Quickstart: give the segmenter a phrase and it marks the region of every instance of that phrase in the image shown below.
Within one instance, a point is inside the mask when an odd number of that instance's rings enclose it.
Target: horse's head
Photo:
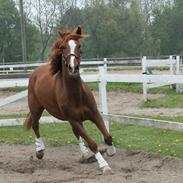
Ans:
[[[78,75],[79,73],[80,61],[81,53],[81,49],[80,40],[86,37],[86,35],[83,35],[81,29],[81,27],[77,27],[73,32],[67,31],[59,32],[59,34],[61,37],[61,39],[56,42],[53,47],[54,54],[56,53],[57,56],[52,56],[52,61],[54,73],[61,69],[62,65],[60,62],[61,62],[65,64],[65,67],[70,75]],[[60,63],[55,64],[54,62],[58,62]],[[57,68],[54,67],[56,66]],[[59,67],[61,68],[58,68]]]

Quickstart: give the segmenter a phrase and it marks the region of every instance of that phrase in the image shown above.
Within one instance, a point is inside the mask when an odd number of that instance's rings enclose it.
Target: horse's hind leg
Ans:
[[[87,142],[90,149],[95,155],[95,157],[98,162],[100,168],[102,168],[104,174],[105,173],[106,173],[111,170],[111,169],[108,164],[105,160],[101,154],[98,150],[97,144],[96,143],[86,132],[82,125],[78,122],[72,122],[71,124],[74,129],[78,131],[77,132],[79,135],[80,136]]]
[[[107,146],[107,155],[109,156],[113,156],[116,152],[116,150],[114,146],[112,141],[112,137],[107,130],[106,126],[105,125],[102,117],[100,113],[98,112],[97,114],[93,115],[93,119],[92,120],[101,132],[103,134],[105,143]]]
[[[39,103],[34,95],[35,94],[30,94],[28,99],[30,111],[30,115],[29,119],[30,117],[31,126],[36,136],[35,142],[36,146],[36,155],[38,159],[44,158],[43,157],[44,153],[42,152],[45,150],[45,146],[42,139],[40,135],[39,128],[39,120],[41,116],[44,109]]]
[[[72,128],[74,134],[78,140],[81,153],[83,158],[86,159],[88,156],[89,152],[84,142],[83,141],[83,140],[78,131],[77,128],[76,129],[73,125]],[[82,127],[83,127],[83,123],[80,123]]]

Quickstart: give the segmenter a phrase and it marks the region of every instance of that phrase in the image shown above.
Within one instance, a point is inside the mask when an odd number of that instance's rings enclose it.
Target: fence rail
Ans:
[[[140,66],[141,64],[141,58],[113,58],[115,59],[110,58],[110,59],[105,58],[103,59],[97,59],[85,60],[81,60],[81,66],[82,68],[95,67],[101,66],[105,64],[106,63],[111,66],[120,66],[118,65],[125,66]],[[33,63],[29,64],[14,64],[0,65],[0,74],[6,73],[4,74],[15,73],[22,73],[26,71],[26,72],[30,72],[31,71],[37,67],[48,63]]]

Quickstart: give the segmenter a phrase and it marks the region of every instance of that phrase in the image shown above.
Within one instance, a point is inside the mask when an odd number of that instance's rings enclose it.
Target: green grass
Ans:
[[[175,156],[183,159],[183,133],[155,128],[144,127],[129,125],[113,124],[112,131],[113,131],[114,141],[117,146],[118,147],[133,150],[143,150],[148,152],[152,152],[156,154],[165,155]]]
[[[108,82],[107,85],[107,90],[123,90],[127,92],[142,93],[142,84],[136,83],[122,83]],[[165,87],[154,88],[156,89],[151,89],[150,88],[149,93],[159,93],[170,94],[174,94],[175,92],[175,90],[170,88],[169,86],[163,86]],[[12,87],[10,88],[1,88],[0,91],[11,92],[19,92],[27,89],[27,87]],[[98,82],[89,82],[91,83],[87,83],[87,84],[91,89],[98,90]]]
[[[27,115],[25,114],[19,113],[21,114],[0,114],[0,119],[12,119],[19,118],[23,118]]]
[[[113,90],[123,90],[127,92],[142,93],[142,84],[135,83],[131,84],[133,83],[120,83],[108,82],[107,85],[107,89],[108,91]],[[87,84],[91,89],[98,90],[98,83],[96,82],[90,82],[92,83],[87,83]]]
[[[137,83],[122,83],[112,82],[108,82],[107,85],[107,89],[108,91],[113,90],[122,90],[128,92],[138,93],[142,93],[143,92],[142,85],[143,84]],[[148,90],[148,93],[153,94],[164,94],[168,95],[173,94],[171,95],[176,94],[176,93],[175,89],[171,88],[169,87],[171,86],[164,86],[160,87],[151,89]],[[88,86],[93,89],[96,90],[98,89],[98,83],[96,82],[90,82],[92,83],[87,83]]]
[[[124,148],[130,150],[142,150],[153,153],[162,155],[166,155],[175,156],[183,159],[183,133],[155,128],[143,127],[132,125],[126,125],[111,123],[110,128],[114,141],[115,145],[119,148]],[[41,125],[41,133],[44,140],[47,145],[57,146],[72,143],[76,144],[78,142],[72,132],[70,125],[66,123],[67,124],[49,124]],[[3,143],[26,144],[33,144],[35,136],[32,131],[28,132],[24,131],[23,126],[14,126],[12,127],[0,127],[0,142]],[[85,126],[90,135],[99,143],[101,143],[101,135],[93,124],[86,122]]]
[[[20,113],[18,114],[0,114],[0,119],[11,119],[24,118],[27,116],[27,112],[26,114],[24,113]],[[44,111],[42,115],[43,116],[50,116],[50,114],[46,111]]]
[[[0,88],[0,91],[9,92],[19,92],[23,91],[27,89],[27,87],[10,87],[6,88]]]
[[[142,107],[160,108],[162,107],[163,108],[182,108],[183,106],[183,94],[168,94],[162,97],[160,97],[156,99],[151,99],[147,101],[142,103],[141,106]]]
[[[150,115],[128,115],[127,113],[127,116],[129,116],[143,118],[155,119],[160,120],[170,121],[179,122],[183,123],[183,116],[171,116],[157,115],[152,115],[154,116]]]

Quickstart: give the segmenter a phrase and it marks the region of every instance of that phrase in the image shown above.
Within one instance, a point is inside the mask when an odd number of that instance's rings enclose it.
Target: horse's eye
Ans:
[[[60,48],[60,50],[64,50],[66,47],[63,45],[61,45]]]

